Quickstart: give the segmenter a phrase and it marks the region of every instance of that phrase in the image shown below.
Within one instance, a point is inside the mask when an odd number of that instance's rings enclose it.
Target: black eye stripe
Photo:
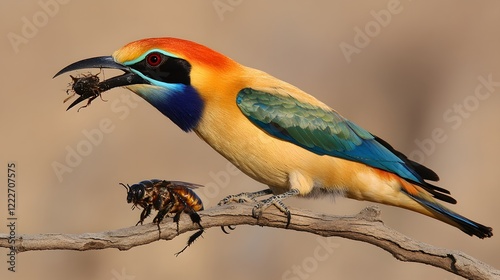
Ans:
[[[149,54],[142,60],[136,63],[128,66],[140,72],[146,76],[155,80],[167,83],[179,83],[187,85],[191,84],[190,83],[190,77],[191,65],[186,60],[179,58],[171,57],[158,52],[154,52]],[[161,60],[155,64],[153,60],[155,60],[155,56]]]

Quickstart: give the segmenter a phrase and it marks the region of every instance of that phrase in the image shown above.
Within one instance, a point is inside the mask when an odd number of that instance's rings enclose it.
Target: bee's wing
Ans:
[[[186,188],[194,189],[202,187],[204,187],[203,185],[186,182],[180,181],[166,181],[169,182],[175,186],[188,187]]]

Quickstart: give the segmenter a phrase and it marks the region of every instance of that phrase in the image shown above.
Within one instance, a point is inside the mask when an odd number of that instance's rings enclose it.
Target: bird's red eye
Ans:
[[[158,53],[155,52],[148,54],[146,58],[147,63],[151,66],[157,66],[161,63],[162,59],[161,55]]]

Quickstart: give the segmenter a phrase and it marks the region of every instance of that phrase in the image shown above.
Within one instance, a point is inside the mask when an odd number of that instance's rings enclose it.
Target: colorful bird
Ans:
[[[143,98],[186,132],[192,131],[247,175],[260,182],[269,185],[269,189],[252,193],[244,193],[226,198],[223,203],[236,199],[255,201],[256,197],[272,194],[270,198],[258,202],[254,208],[254,216],[258,218],[267,207],[274,205],[287,214],[289,223],[290,213],[281,200],[292,196],[311,197],[328,194],[341,195],[353,199],[370,201],[405,208],[435,218],[458,228],[468,234],[483,238],[492,236],[492,229],[462,216],[441,205],[437,200],[455,204],[448,190],[433,185],[426,181],[438,181],[439,177],[434,171],[409,159],[386,142],[345,118],[325,104],[294,86],[261,71],[244,66],[225,56],[207,47],[190,41],[173,38],[150,38],[129,43],[109,56],[91,58],[76,62],[61,70],[56,76],[69,71],[88,68],[110,68],[122,70],[125,74],[99,82],[99,88],[103,91],[116,87],[125,87]]]

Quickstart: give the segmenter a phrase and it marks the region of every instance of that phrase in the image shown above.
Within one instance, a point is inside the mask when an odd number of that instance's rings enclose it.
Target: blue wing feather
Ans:
[[[273,136],[300,146],[319,155],[328,155],[358,162],[396,174],[403,178],[419,184],[426,184],[420,175],[402,159],[387,147],[379,142],[372,134],[341,116],[333,110],[329,110],[307,103],[301,102],[291,96],[276,94],[245,88],[238,93],[237,100],[237,105],[245,116],[256,125]]]

